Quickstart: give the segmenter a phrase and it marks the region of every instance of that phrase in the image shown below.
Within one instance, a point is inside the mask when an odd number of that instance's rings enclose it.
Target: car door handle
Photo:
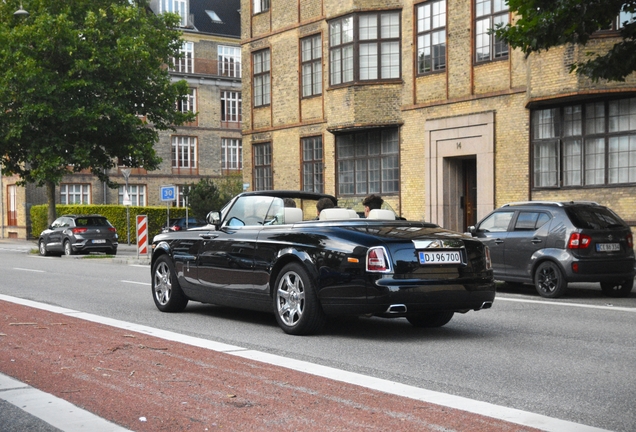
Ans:
[[[534,237],[536,238],[533,238],[531,242],[534,244],[537,244],[542,242],[542,240],[541,239]]]
[[[206,240],[210,240],[218,237],[220,235],[217,233],[207,233],[203,234],[199,234],[200,237]]]

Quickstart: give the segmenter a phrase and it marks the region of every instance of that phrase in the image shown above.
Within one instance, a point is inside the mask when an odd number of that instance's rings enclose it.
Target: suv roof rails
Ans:
[[[590,201],[569,201],[565,202],[547,201],[521,201],[517,202],[505,203],[502,207],[524,205],[537,205],[535,204],[544,205],[552,205],[562,207],[566,205],[577,204],[596,205],[596,206],[600,205],[596,202]]]

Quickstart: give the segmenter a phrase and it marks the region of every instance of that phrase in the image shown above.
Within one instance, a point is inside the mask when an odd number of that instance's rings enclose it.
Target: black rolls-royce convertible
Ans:
[[[496,295],[488,248],[477,239],[441,228],[431,223],[397,220],[392,210],[372,210],[366,220],[350,209],[337,207],[337,199],[329,195],[295,191],[259,191],[240,194],[234,198],[219,212],[211,212],[207,219],[208,225],[184,231],[159,234],[153,239],[151,269],[153,299],[158,309],[165,312],[183,311],[189,300],[239,308],[273,312],[280,326],[286,333],[299,335],[319,332],[330,315],[371,315],[390,318],[403,317],[417,327],[440,327],[449,322],[455,313],[490,308]],[[335,205],[317,214],[316,202],[326,197]]]

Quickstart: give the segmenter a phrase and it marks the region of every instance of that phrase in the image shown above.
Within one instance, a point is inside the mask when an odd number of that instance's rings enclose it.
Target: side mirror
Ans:
[[[220,224],[221,220],[221,213],[217,211],[212,211],[208,213],[206,217],[206,221],[207,223],[212,225],[217,226]]]
[[[477,231],[475,226],[470,226],[468,227],[468,231],[471,235],[475,235]]]

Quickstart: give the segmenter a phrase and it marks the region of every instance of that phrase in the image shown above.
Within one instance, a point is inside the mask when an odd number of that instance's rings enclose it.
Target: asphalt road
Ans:
[[[375,318],[346,319],[333,322],[322,335],[310,337],[294,337],[284,334],[277,326],[273,315],[251,312],[194,303],[180,314],[162,314],[155,309],[150,292],[150,271],[146,264],[137,265],[135,257],[113,259],[44,258],[28,254],[24,244],[0,243],[0,293],[216,341],[406,384],[578,423],[618,431],[636,431],[635,387],[636,353],[636,293],[625,299],[604,298],[596,285],[577,285],[562,299],[545,301],[528,288],[503,286],[492,309],[457,316],[441,329],[415,329],[403,319],[390,320]]]

